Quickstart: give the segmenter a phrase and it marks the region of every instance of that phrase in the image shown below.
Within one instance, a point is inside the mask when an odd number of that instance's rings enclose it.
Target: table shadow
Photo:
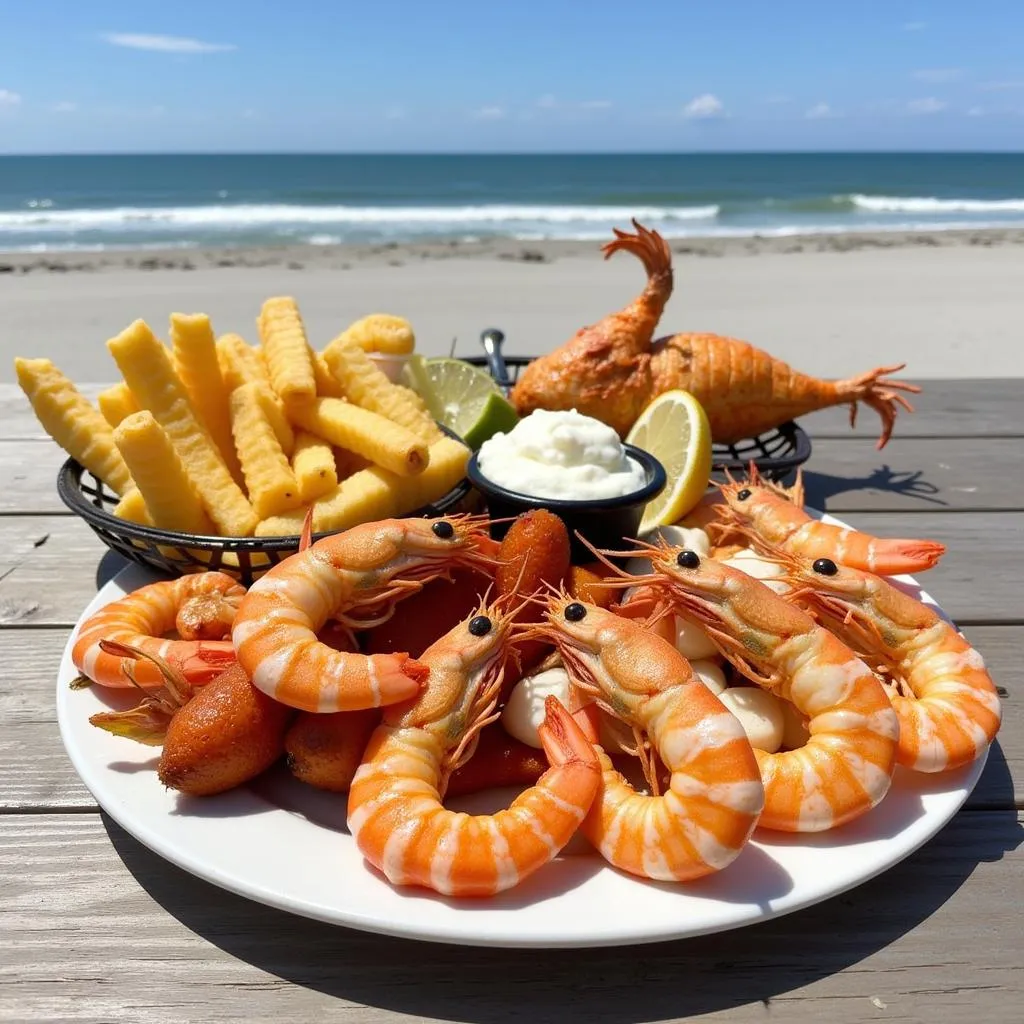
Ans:
[[[848,492],[872,490],[914,498],[928,505],[945,506],[949,503],[939,497],[940,487],[924,479],[924,471],[894,471],[887,463],[863,476],[833,475],[814,469],[805,469],[803,475],[806,505],[826,511],[830,499]]]
[[[104,815],[106,830],[122,862],[153,899],[190,930],[232,955],[271,975],[331,996],[408,1015],[481,1024],[585,1019],[592,1024],[625,1024],[712,1013],[756,1003],[770,1009],[772,999],[850,967],[890,945],[934,914],[967,881],[979,863],[997,861],[1020,844],[1024,835],[1011,804],[984,815],[984,829],[963,827],[974,819],[982,825],[980,812],[966,811],[921,850],[877,878],[821,904],[761,924],[699,938],[629,948],[559,949],[487,949],[418,942],[355,932],[275,910],[223,891],[178,869],[144,847]],[[988,771],[1001,777],[989,791],[1013,793],[1007,763],[997,747],[990,754]]]

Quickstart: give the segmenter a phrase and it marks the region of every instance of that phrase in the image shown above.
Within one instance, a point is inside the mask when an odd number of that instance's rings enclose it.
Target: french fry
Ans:
[[[259,334],[266,358],[271,384],[275,392],[288,404],[310,402],[317,396],[317,390],[312,354],[295,300],[290,297],[277,297],[264,301],[258,321]]]
[[[223,459],[209,435],[196,418],[182,385],[173,371],[168,353],[143,320],[137,320],[107,344],[127,383],[143,408],[149,410],[171,440],[195,489],[220,533],[227,536],[250,536],[259,519],[230,473]]]
[[[346,341],[342,334],[327,346],[323,354],[326,362],[333,375],[340,383],[348,399],[357,405],[386,417],[415,434],[430,445],[438,440],[443,434],[422,406],[412,399],[410,390],[394,384],[373,363],[365,352],[357,346]]]
[[[113,430],[123,419],[135,412],[139,411],[139,406],[127,385],[123,381],[99,393],[97,400],[100,412]]]
[[[454,439],[445,436],[432,446],[430,462],[424,472],[414,477],[402,477],[375,466],[361,470],[341,481],[333,491],[313,503],[313,532],[341,531],[364,522],[410,513],[437,500],[447,493],[463,478],[470,453],[469,449]],[[256,527],[256,536],[291,536],[301,533],[305,512],[301,511],[266,519]]]
[[[124,495],[131,486],[130,472],[114,443],[112,428],[100,413],[77,389],[73,383],[49,359],[28,359],[19,357],[14,360],[18,381],[42,426],[59,446],[119,495]]]
[[[278,442],[285,456],[291,457],[295,446],[295,434],[291,424],[287,418],[284,404],[268,385],[254,382],[250,385],[260,404],[261,409],[272,427]]]
[[[230,408],[232,430],[253,509],[261,520],[298,507],[301,503],[296,477],[279,443],[273,427],[265,413],[259,394],[260,385],[248,384],[231,393]]]
[[[346,341],[359,347],[367,352],[378,352],[384,354],[403,355],[413,353],[415,346],[415,336],[411,324],[403,318],[387,314],[372,314],[356,321],[344,331],[342,336]]]
[[[216,531],[169,437],[150,411],[144,410],[126,417],[114,431],[114,440],[131,472],[152,523],[158,528],[192,534],[213,535]]]
[[[396,494],[391,482],[397,476],[377,467],[372,467],[358,472],[339,483],[334,490],[313,503],[313,532],[341,531],[362,523],[389,518],[397,513]],[[300,534],[306,514],[302,511],[265,519],[256,528],[256,536],[290,536]]]
[[[250,346],[237,334],[229,333],[218,338],[216,344],[218,362],[224,382],[230,391],[248,382],[259,382],[269,385],[269,377],[264,359],[260,350]]]
[[[301,429],[296,436],[292,460],[292,469],[298,485],[299,497],[302,505],[307,505],[337,487],[338,479],[334,455],[330,443],[315,435]]]
[[[154,525],[141,492],[137,487],[131,487],[114,508],[112,514],[123,520],[141,525],[150,526]]]
[[[414,434],[403,427],[378,414],[336,398],[317,398],[307,405],[291,407],[289,411],[292,420],[304,429],[367,458],[374,463],[398,475],[414,475],[425,470],[429,457],[427,445]]]
[[[311,356],[318,397],[344,397],[344,392],[340,383],[332,374],[322,354],[312,351]]]
[[[232,437],[227,391],[217,359],[216,344],[209,317],[203,314],[190,315],[175,313],[170,317],[170,330],[174,366],[190,400],[194,411],[216,445],[231,475],[240,486],[243,482],[243,477]]]

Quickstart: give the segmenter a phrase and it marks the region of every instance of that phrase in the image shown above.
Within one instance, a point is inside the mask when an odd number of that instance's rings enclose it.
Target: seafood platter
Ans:
[[[800,475],[788,487],[752,463],[713,482],[714,446],[760,435],[820,407],[863,402],[881,415],[883,446],[915,386],[892,378],[892,366],[840,383],[805,377],[743,342],[712,335],[674,334],[653,342],[672,283],[671,254],[660,236],[635,224],[604,248],[636,255],[649,277],[639,298],[523,368],[511,388],[466,361],[420,358],[408,321],[372,313],[315,349],[293,298],[268,299],[257,318],[259,346],[214,331],[205,315],[173,315],[168,346],[139,320],[107,344],[124,379],[91,402],[47,359],[17,359],[18,378],[43,425],[70,456],[60,482],[70,506],[92,478],[92,511],[133,562],[90,602],[69,640],[57,682],[58,719],[71,761],[101,806],[139,841],[192,873],[257,901],[337,924],[412,938],[477,945],[582,946],[648,942],[737,928],[825,900],[889,868],[939,832],[972,791],[1000,725],[1000,700],[982,659],[915,579],[946,554],[935,540],[869,536],[805,505]]]

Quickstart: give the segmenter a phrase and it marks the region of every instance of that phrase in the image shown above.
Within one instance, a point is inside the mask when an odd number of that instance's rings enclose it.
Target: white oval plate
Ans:
[[[364,862],[345,827],[346,798],[309,788],[276,769],[252,785],[209,799],[188,798],[162,788],[154,772],[159,750],[113,736],[88,724],[91,713],[137,703],[130,693],[98,689],[70,690],[75,671],[68,641],[56,686],[61,736],[74,767],[101,807],[140,842],[176,865],[223,888],[271,906],[324,921],[382,934],[457,944],[514,947],[580,947],[644,943],[707,934],[767,920],[833,897],[885,871],[928,841],[955,815],[980,777],[986,758],[953,772],[929,776],[898,770],[889,794],[873,812],[837,830],[813,835],[791,835],[759,831],[733,864],[714,876],[684,886],[649,882],[616,871],[576,839],[559,858],[512,891],[486,900],[453,900],[420,890],[397,891]],[[148,572],[132,565],[103,587],[83,613],[79,623],[102,606],[153,580]],[[497,792],[457,802],[461,809],[480,812],[502,806],[512,794]],[[911,593],[937,607],[910,576],[899,578]]]

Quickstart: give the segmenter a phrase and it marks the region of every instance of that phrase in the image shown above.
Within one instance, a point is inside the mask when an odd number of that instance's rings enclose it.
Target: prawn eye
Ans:
[[[678,553],[676,560],[679,567],[687,569],[697,569],[700,565],[700,559],[695,551],[688,549],[684,549]]]
[[[750,489],[746,488],[742,488],[736,495],[736,499],[739,501],[745,501],[750,498],[752,493]]]
[[[437,538],[444,540],[452,539],[455,533],[453,525],[446,520],[438,520],[432,524],[432,531]]]
[[[812,568],[815,573],[825,576],[834,576],[838,573],[838,568],[836,564],[833,560],[826,558],[819,558],[813,562]]]
[[[565,619],[571,622],[579,622],[586,616],[586,609],[582,603],[575,602],[570,604],[565,608],[564,613]]]
[[[486,616],[481,616],[483,615],[472,618],[468,626],[469,632],[476,637],[482,637],[487,635],[492,629],[492,621]]]

